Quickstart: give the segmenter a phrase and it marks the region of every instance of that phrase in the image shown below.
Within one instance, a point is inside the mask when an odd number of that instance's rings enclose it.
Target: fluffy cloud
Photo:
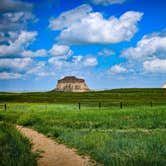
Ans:
[[[8,56],[12,57],[18,55],[20,55],[22,51],[24,51],[25,48],[34,40],[37,35],[37,32],[32,32],[22,31],[19,35],[17,39],[15,41],[11,41],[10,39],[8,46],[7,44],[1,45],[0,46],[0,57],[8,57]]]
[[[29,32],[25,30],[29,22],[33,22],[37,21],[36,17],[33,15],[32,10],[33,6],[31,3],[20,1],[22,0],[1,0],[0,3],[0,57],[0,71],[1,71],[0,75],[1,79],[13,79],[22,77],[22,76],[29,68],[33,68],[33,66],[37,64],[30,57],[36,56],[38,55],[40,56],[45,54],[45,50],[38,50],[34,52],[30,51],[31,50],[26,50],[28,47],[35,39],[37,35],[37,32]]]
[[[35,21],[37,20],[35,16],[30,12],[24,12],[20,11],[22,12],[18,12],[10,13],[12,12],[5,13],[0,15],[1,20],[0,23],[1,27],[0,25],[0,31],[6,33],[9,31],[19,31],[21,29],[25,29],[26,26],[29,21]]]
[[[109,5],[116,4],[120,4],[126,1],[127,0],[91,0],[94,4],[108,6]]]
[[[26,50],[21,53],[23,57],[43,57],[48,55],[46,50],[44,49],[40,49],[36,51]]]
[[[15,72],[19,74],[21,75],[19,76],[24,76],[24,77],[29,75],[33,75],[41,77],[42,76],[46,76],[55,75],[55,72],[53,72],[51,66],[49,66],[48,62],[38,61],[36,61],[30,58],[19,58],[9,59],[5,58],[7,59],[0,59],[0,71],[7,72],[5,73],[11,72]]]
[[[120,65],[114,65],[114,67],[113,65],[109,71],[110,74],[115,74],[126,73],[127,71],[128,70]]]
[[[97,59],[94,57],[89,57],[85,58],[85,60],[83,61],[83,65],[86,66],[96,66],[98,63]]]
[[[18,37],[19,35],[19,33],[10,31],[7,33],[0,32],[0,43],[1,45],[8,44],[11,42],[15,41]]]
[[[32,32],[22,31],[18,37],[18,38],[14,43],[10,43],[15,45],[18,46],[16,45],[21,46],[23,46],[23,44],[25,48],[27,46],[34,40],[35,40],[36,35],[37,37],[37,32],[36,31]]]
[[[3,15],[5,19],[11,21],[9,22],[15,23],[19,21],[25,22],[26,20],[30,20],[34,18],[34,15],[32,13],[26,12],[21,12],[23,11],[19,12],[11,13],[12,12],[4,13]]]
[[[149,35],[145,35],[140,41],[139,40],[136,47],[131,47],[127,49],[122,52],[122,56],[127,58],[130,59],[137,59],[142,60],[156,58],[154,57],[159,56],[166,53],[166,34],[164,30],[163,32],[159,33],[154,33]]]
[[[32,9],[32,4],[25,2],[24,2],[17,0],[1,0],[0,3],[0,10],[1,12],[16,11],[25,10],[23,11],[28,10]]]
[[[56,58],[67,59],[72,53],[72,51],[69,46],[63,45],[58,45],[57,44],[53,45],[53,46],[49,51],[49,52],[52,56],[56,56]]]
[[[17,71],[21,71],[21,72],[28,69],[31,65],[33,61],[32,59],[28,58],[18,58],[10,59],[4,58],[6,59],[0,59],[0,69],[6,70],[4,69],[9,70],[7,69]]]
[[[145,72],[158,73],[166,73],[166,59],[153,59],[155,60],[146,61],[143,63],[143,67]]]
[[[17,79],[22,77],[22,75],[18,73],[14,73],[4,72],[0,72],[0,78],[1,80],[10,79]]]
[[[69,62],[68,59],[61,59],[54,57],[50,58],[48,61],[48,62],[56,67],[60,68],[64,67],[62,68],[67,67],[73,69],[77,68],[78,70],[78,68],[91,67],[96,66],[98,63],[97,59],[95,57],[89,56],[83,56],[79,55],[77,56],[73,56],[71,60]]]
[[[74,44],[76,45],[81,44],[79,45],[88,44],[101,44],[114,43],[118,43],[122,41],[129,41],[137,31],[137,22],[141,20],[143,13],[131,11],[125,13],[118,18],[114,17],[111,17],[107,19],[105,19],[101,13],[97,12],[92,12],[91,6],[87,5],[82,5],[70,11],[62,13],[58,18],[53,19],[53,17],[50,21],[50,25],[49,26],[54,30],[61,30],[60,36],[56,39],[60,42],[66,44]]]
[[[31,8],[32,10],[32,4],[20,1],[21,0],[1,0],[0,3],[0,40],[0,44],[8,43],[9,40],[11,40],[11,33],[12,33],[18,36],[20,32],[21,31],[25,30],[28,24],[33,22],[33,23],[37,21],[37,18],[33,14]]]
[[[127,58],[128,60],[127,65],[129,69],[135,71],[135,73],[139,74],[143,74],[152,73],[159,74],[166,73],[166,61],[165,57],[166,53],[166,30],[164,30],[160,32],[157,32],[143,36],[141,40],[137,42],[136,47],[132,47],[128,48],[122,52],[121,56]]]
[[[77,64],[81,62],[83,58],[83,56],[79,55],[77,56],[73,56],[72,62],[75,64]]]
[[[51,17],[49,27],[53,30],[58,30],[69,27],[72,24],[70,23],[76,22],[80,22],[80,20],[86,17],[92,10],[91,6],[87,5],[83,4],[85,5],[82,5],[76,8],[63,13],[57,18],[56,19],[52,18]]]
[[[35,21],[37,20],[35,16],[32,13],[28,12],[17,12],[15,13],[7,13],[1,14],[0,12],[0,34],[1,38],[0,42],[3,44],[4,43],[8,43],[11,38],[13,37],[17,38],[21,31],[25,31],[26,27],[30,20],[31,21]]]
[[[98,53],[99,56],[110,56],[115,55],[115,52],[111,50],[105,48],[99,52]]]
[[[56,74],[52,71],[51,71],[47,68],[48,64],[45,62],[39,62],[34,65],[36,66],[34,66],[28,70],[27,70],[26,74],[31,75],[35,75],[40,77],[51,76],[55,75]]]
[[[49,59],[48,62],[50,64],[54,66],[56,67],[54,68],[59,68],[57,69],[62,68],[71,67],[72,69],[72,64],[69,62],[63,59],[59,59],[55,57],[53,57]]]

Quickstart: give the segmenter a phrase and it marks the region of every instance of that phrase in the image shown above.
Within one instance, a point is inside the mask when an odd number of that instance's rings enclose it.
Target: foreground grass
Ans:
[[[31,153],[31,145],[28,140],[21,135],[15,128],[13,125],[10,125],[6,123],[2,123],[1,121],[0,126],[0,166],[36,166],[37,164],[35,155]]]
[[[121,109],[115,107],[109,108],[105,108],[100,110],[96,108],[84,108],[79,111],[76,105],[60,105],[51,104],[47,105],[35,104],[10,104],[7,112],[0,112],[0,119],[2,120],[9,121],[33,128],[47,135],[55,138],[61,142],[78,149],[80,153],[88,154],[98,162],[108,166],[155,166],[166,166],[166,106],[148,107],[133,107]]]
[[[120,132],[116,131],[110,132],[104,132],[106,133],[93,131],[91,132],[69,131],[63,133],[59,135],[58,139],[65,143],[69,143],[70,145],[75,147],[82,151],[87,153],[91,156],[97,161],[104,164],[104,165],[113,166],[154,166],[152,165],[164,166],[166,163],[165,155],[166,151],[165,145],[166,135],[164,132],[159,131],[143,132],[138,131],[133,132],[127,131],[129,132]]]

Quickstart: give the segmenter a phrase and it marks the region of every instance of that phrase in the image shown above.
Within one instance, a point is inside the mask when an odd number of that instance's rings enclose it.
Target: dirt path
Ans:
[[[32,150],[35,151],[42,151],[41,155],[42,157],[38,159],[38,166],[86,166],[90,164],[88,157],[84,158],[83,158],[80,156],[72,149],[67,148],[65,145],[56,143],[55,141],[31,129],[22,127],[23,126],[17,126],[17,129],[24,135],[32,141],[33,145]]]

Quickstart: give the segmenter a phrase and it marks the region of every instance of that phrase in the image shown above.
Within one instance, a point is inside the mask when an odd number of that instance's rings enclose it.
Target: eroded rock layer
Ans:
[[[84,79],[80,79],[73,76],[67,76],[60,80],[58,80],[58,82],[56,90],[58,91],[71,92],[84,92],[88,91],[88,88],[86,84]]]

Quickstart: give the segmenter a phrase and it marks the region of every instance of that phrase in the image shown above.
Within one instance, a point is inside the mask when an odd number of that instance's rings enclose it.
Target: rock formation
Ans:
[[[163,86],[163,88],[166,88],[166,82]]]
[[[89,90],[86,84],[84,79],[80,79],[73,76],[65,76],[67,77],[62,78],[64,79],[58,80],[57,88],[56,89],[57,91],[72,92],[85,92]]]

